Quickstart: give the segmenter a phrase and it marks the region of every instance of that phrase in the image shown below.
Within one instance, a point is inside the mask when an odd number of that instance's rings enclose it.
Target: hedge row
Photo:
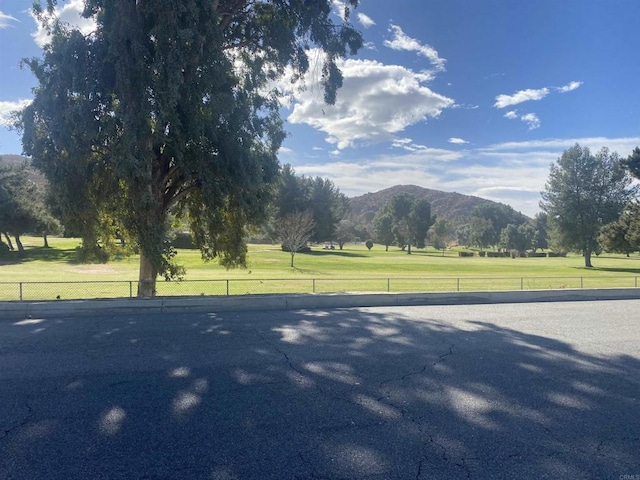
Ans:
[[[559,257],[566,257],[568,253],[564,252],[527,252],[525,257],[532,258]],[[502,258],[508,258],[512,256],[510,252],[479,251],[481,252],[477,252],[479,257]],[[474,252],[458,251],[460,257],[472,257],[476,254]]]

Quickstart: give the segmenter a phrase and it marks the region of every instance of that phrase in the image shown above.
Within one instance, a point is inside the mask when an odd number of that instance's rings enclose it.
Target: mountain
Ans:
[[[373,230],[372,223],[377,213],[396,195],[407,193],[419,199],[425,199],[430,202],[432,213],[439,217],[446,218],[455,228],[469,222],[471,214],[474,208],[483,204],[493,204],[498,203],[483,198],[451,192],[447,192],[419,187],[414,185],[398,185],[373,193],[369,193],[349,199],[351,208],[350,217],[355,224],[365,228],[372,234]]]

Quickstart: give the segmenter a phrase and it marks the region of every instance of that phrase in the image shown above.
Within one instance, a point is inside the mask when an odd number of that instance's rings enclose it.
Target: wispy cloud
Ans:
[[[448,142],[454,144],[460,144],[458,145],[464,144],[468,144],[469,142],[461,138],[453,137],[451,138],[449,138]]]
[[[580,87],[583,83],[584,82],[578,81],[573,81],[568,84],[564,86],[556,88],[558,92],[563,93],[569,92],[575,90]]]
[[[515,105],[529,101],[533,101],[540,100],[547,96],[550,92],[550,91],[547,87],[539,89],[527,89],[519,91],[512,95],[508,95],[502,94],[497,96],[494,106],[499,109]]]
[[[532,130],[540,127],[541,122],[538,116],[534,113],[518,114],[517,110],[513,110],[505,113],[504,117],[509,119],[514,120],[518,119],[527,124],[530,130]]]
[[[359,12],[357,15],[358,20],[361,25],[365,28],[369,28],[377,24],[376,23],[376,22],[370,18],[370,17],[363,13]]]
[[[28,99],[22,99],[15,101],[0,101],[0,126],[4,126],[7,127],[11,125],[11,114],[16,111],[20,110],[29,105],[33,101]]]
[[[532,130],[540,127],[541,122],[537,115],[533,113],[528,113],[521,116],[520,120],[524,122],[529,126],[529,130]]]
[[[426,57],[434,67],[436,71],[440,72],[445,70],[446,59],[439,57],[438,51],[429,45],[423,44],[417,40],[406,35],[398,25],[391,24],[389,30],[394,37],[390,40],[385,40],[384,45],[394,50],[403,51],[415,51],[419,55]]]
[[[15,17],[5,14],[1,11],[0,12],[0,29],[2,29],[10,26],[12,21],[13,22],[17,22],[18,21]]]

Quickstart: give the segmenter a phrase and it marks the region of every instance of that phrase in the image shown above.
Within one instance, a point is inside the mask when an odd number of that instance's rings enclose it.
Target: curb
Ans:
[[[213,297],[168,297],[145,299],[120,299],[66,300],[35,302],[0,302],[0,319],[40,316],[76,316],[94,314],[134,314],[139,313],[150,314],[204,312],[279,310],[401,306],[452,305],[518,303],[640,299],[640,288],[612,288],[610,289],[578,289],[519,291],[419,293],[372,293],[326,294],[270,295],[253,295]]]

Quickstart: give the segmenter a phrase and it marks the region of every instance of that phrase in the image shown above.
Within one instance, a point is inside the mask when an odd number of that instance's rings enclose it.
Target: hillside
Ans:
[[[424,198],[430,202],[433,214],[439,217],[445,218],[451,222],[455,228],[469,221],[471,213],[476,206],[488,203],[497,203],[483,198],[456,193],[429,189],[413,185],[399,185],[373,193],[369,193],[356,197],[350,198],[351,218],[357,225],[361,225],[371,232],[373,231],[371,227],[373,220],[379,211],[396,195],[407,193],[420,199]]]
[[[4,155],[0,155],[0,165],[12,166],[17,166],[21,165],[25,163],[30,164],[30,159],[24,156],[7,154],[8,155],[2,154]],[[42,187],[46,184],[46,180],[43,174],[34,168],[28,168],[28,178],[33,182]]]

